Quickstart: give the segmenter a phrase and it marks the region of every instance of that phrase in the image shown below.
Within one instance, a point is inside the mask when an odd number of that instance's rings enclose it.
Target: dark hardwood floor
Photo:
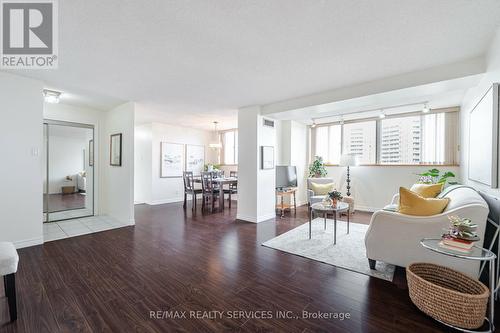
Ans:
[[[48,212],[56,212],[75,209],[80,209],[85,208],[85,195],[80,193],[76,193],[66,194],[59,193],[55,194],[43,195],[43,208],[47,207],[47,202],[48,204]],[[47,201],[48,197],[48,202]]]
[[[370,277],[261,246],[263,242],[304,223],[307,219],[306,208],[300,207],[296,218],[290,217],[254,224],[235,221],[236,206],[221,213],[192,215],[190,207],[184,211],[181,203],[155,206],[136,205],[136,226],[118,229],[47,243],[43,245],[19,250],[20,260],[17,277],[18,297],[18,321],[9,324],[6,299],[0,297],[0,332],[172,332],[223,332],[227,331],[260,332],[437,332],[447,330],[416,309],[409,299],[403,270],[399,270],[393,283]],[[190,311],[226,311],[222,317],[193,319],[155,319],[150,317],[152,311],[170,311],[190,315]],[[275,311],[291,311],[292,316],[302,316],[303,312],[349,313],[350,319],[288,318],[275,318]],[[354,220],[365,221],[369,218],[369,214],[356,213]]]

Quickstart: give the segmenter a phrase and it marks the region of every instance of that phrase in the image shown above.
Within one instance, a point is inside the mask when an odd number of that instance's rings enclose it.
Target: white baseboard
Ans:
[[[38,237],[30,239],[25,240],[17,241],[13,243],[16,249],[39,245],[43,244],[44,242],[43,235],[42,237]]]
[[[373,207],[363,206],[355,205],[355,210],[363,211],[367,212],[371,212],[372,213],[376,211],[383,209],[381,208],[377,208]]]
[[[150,202],[146,202],[147,204],[152,205],[158,205],[170,203],[183,202],[184,198],[182,197],[178,197],[180,198],[170,198],[166,199],[154,200]],[[189,197],[188,200],[191,200]]]
[[[237,213],[237,219],[240,220],[253,223],[258,223],[266,221],[272,219],[276,217],[276,216],[275,212],[264,215],[258,216],[251,216]]]

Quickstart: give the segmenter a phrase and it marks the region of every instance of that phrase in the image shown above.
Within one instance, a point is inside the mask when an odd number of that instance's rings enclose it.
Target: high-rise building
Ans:
[[[405,117],[389,119],[384,119],[381,123],[381,132],[380,159],[380,163],[391,164],[412,164],[419,163],[421,159],[421,120],[419,116],[413,117]]]

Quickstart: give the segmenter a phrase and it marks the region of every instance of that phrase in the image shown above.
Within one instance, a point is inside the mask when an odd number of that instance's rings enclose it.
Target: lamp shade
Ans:
[[[350,153],[351,154],[343,154],[341,157],[339,166],[356,166],[359,164],[358,157],[358,156],[359,155]]]

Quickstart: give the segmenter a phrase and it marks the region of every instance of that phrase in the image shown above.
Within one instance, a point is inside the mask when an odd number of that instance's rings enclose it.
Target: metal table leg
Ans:
[[[491,293],[489,301],[489,314],[488,318],[490,322],[491,331],[493,332],[495,331],[494,322],[494,317],[495,287],[495,264],[496,260],[490,260],[489,263],[489,275],[490,293]]]
[[[312,217],[313,211],[309,206],[309,215],[308,213],[309,217],[309,239],[311,239],[311,231]]]
[[[348,208],[347,215],[347,234],[349,234],[349,229],[350,217],[350,213]]]
[[[324,214],[324,230],[326,230],[327,215],[326,211]]]
[[[337,221],[337,215],[335,210],[334,215],[334,245],[336,245],[336,237]]]

